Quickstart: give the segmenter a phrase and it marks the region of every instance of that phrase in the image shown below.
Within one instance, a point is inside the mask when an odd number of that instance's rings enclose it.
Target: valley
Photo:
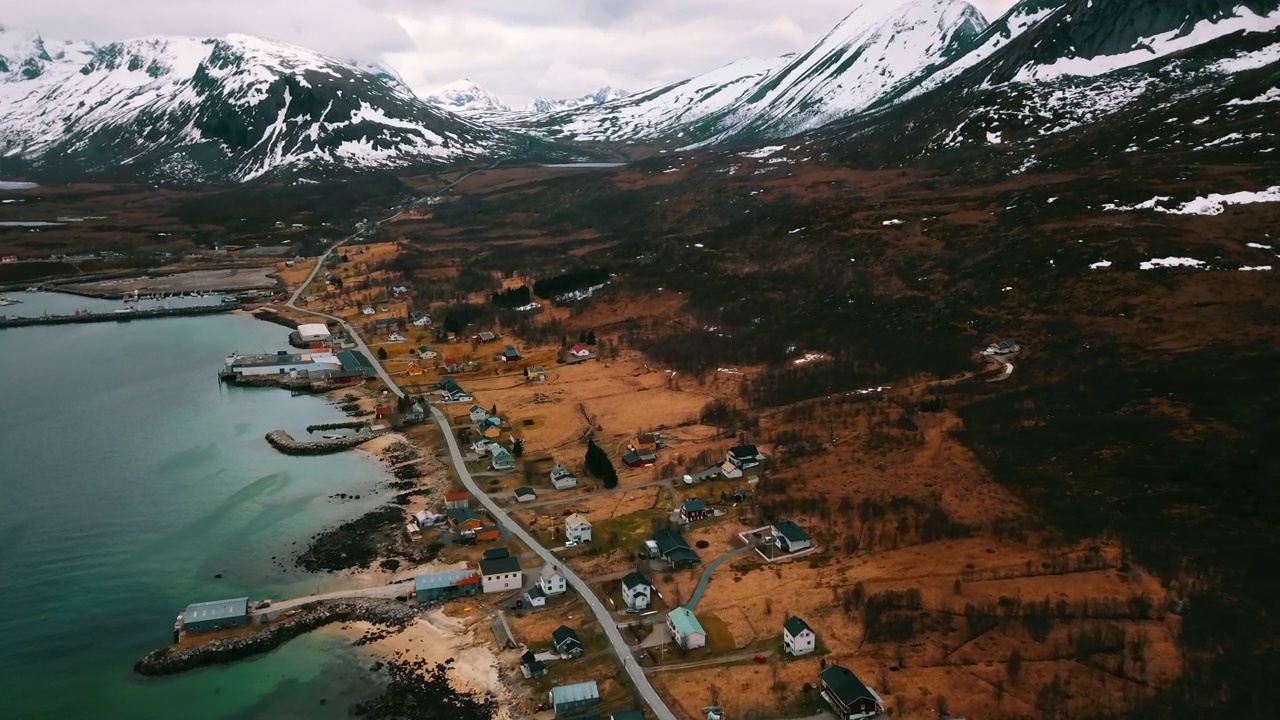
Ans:
[[[0,290],[38,284],[89,293],[240,282],[277,291],[270,315],[285,324],[343,319],[374,364],[347,401],[423,449],[404,480],[405,504],[369,521],[385,546],[360,550],[393,575],[424,556],[453,570],[515,559],[517,584],[432,609],[431,627],[494,627],[453,647],[475,661],[509,717],[564,715],[552,689],[597,679],[595,711],[616,716],[642,705],[661,718],[815,718],[839,705],[833,671],[851,672],[869,717],[1098,718],[1269,717],[1275,704],[1268,671],[1280,668],[1272,559],[1280,555],[1275,367],[1280,366],[1280,124],[1280,4],[1272,0],[1022,0],[995,18],[960,0],[866,0],[816,42],[779,57],[749,58],[631,95],[606,86],[589,94],[511,103],[466,79],[418,96],[396,72],[243,35],[58,44],[0,29],[0,179],[0,216]],[[379,646],[403,656],[419,628]],[[801,629],[815,639],[812,652],[788,651]]]

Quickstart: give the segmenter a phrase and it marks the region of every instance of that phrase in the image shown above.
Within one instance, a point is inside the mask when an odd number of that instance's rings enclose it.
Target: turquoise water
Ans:
[[[218,384],[214,373],[226,352],[285,349],[286,329],[238,315],[0,330],[0,604],[0,693],[3,718],[193,718],[345,718],[351,703],[375,693],[374,679],[353,649],[328,635],[312,634],[258,659],[162,679],[137,678],[130,668],[147,651],[169,643],[174,616],[189,602],[247,595],[280,598],[334,587],[338,580],[296,571],[292,558],[313,534],[376,506],[390,494],[375,487],[385,479],[377,463],[356,453],[306,459],[282,456],[266,445],[262,435],[277,427],[301,436],[308,424],[342,419],[341,413],[318,397],[292,397],[284,390],[228,388]],[[49,305],[86,306],[86,300],[45,293],[20,295],[36,315]],[[360,494],[363,500],[344,502],[327,498],[337,492]]]

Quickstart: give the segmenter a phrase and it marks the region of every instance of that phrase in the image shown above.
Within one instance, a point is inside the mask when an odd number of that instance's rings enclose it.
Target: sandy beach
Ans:
[[[518,697],[503,679],[507,665],[478,635],[488,631],[482,607],[478,603],[457,607],[464,613],[470,608],[475,618],[450,618],[441,608],[426,612],[405,630],[364,645],[362,649],[375,659],[394,659],[438,664],[453,659],[449,676],[456,690],[493,698],[498,705],[495,720],[509,720],[514,717],[512,709]],[[358,622],[326,629],[354,642],[376,628],[368,623]]]

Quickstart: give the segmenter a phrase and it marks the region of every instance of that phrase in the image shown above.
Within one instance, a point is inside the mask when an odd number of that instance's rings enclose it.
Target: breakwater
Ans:
[[[311,425],[306,428],[308,433],[313,433],[319,431],[342,429],[358,429],[367,427],[369,423],[365,421],[348,421],[344,422]]]
[[[230,312],[239,308],[240,304],[227,304],[205,305],[181,308],[161,308],[123,312],[86,313],[75,315],[47,315],[35,317],[7,317],[0,319],[0,329],[15,327],[85,323],[119,322],[166,317],[197,316]]]
[[[265,436],[268,443],[274,448],[287,455],[318,455],[335,453],[356,447],[380,435],[380,433],[374,433],[362,434],[330,440],[307,442],[296,441],[288,432],[282,430],[273,430]]]
[[[152,651],[134,665],[134,672],[146,676],[172,675],[208,665],[228,663],[267,652],[300,635],[325,625],[336,622],[364,621],[403,629],[417,617],[417,606],[392,600],[365,598],[320,601],[304,606],[300,612],[270,625],[259,632],[248,635],[239,635],[186,648],[173,646]]]

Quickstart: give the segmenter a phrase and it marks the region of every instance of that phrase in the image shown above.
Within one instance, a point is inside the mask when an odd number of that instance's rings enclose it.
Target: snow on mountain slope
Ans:
[[[597,106],[582,108],[526,119],[527,126],[534,127],[551,136],[563,136],[592,141],[616,139],[651,139],[670,135],[678,137],[686,127],[706,116],[723,110],[739,100],[762,80],[783,66],[792,56],[775,58],[746,58],[698,76]]]
[[[421,99],[425,101],[462,115],[501,113],[511,112],[511,108],[500,100],[497,96],[470,80],[464,78],[436,89]]]
[[[60,56],[5,31],[0,47],[27,46],[32,50],[17,64],[26,69],[0,76],[0,157],[26,162],[35,172],[135,176],[159,180],[247,180],[289,169],[362,169],[422,162],[440,163],[498,153],[524,143],[525,139],[453,116],[417,99],[406,87],[305,49],[241,35],[218,39],[153,36],[89,49],[73,44]]]
[[[600,105],[627,97],[631,93],[608,86],[603,86],[594,92],[577,98],[557,99],[541,96],[537,97],[530,103],[521,108],[523,112],[534,113],[546,113],[572,109],[585,106]]]
[[[812,48],[757,86],[748,96],[717,119],[718,130],[698,143],[703,146],[743,136],[780,137],[812,129],[854,114],[875,104],[879,99],[909,85],[931,67],[965,51],[987,26],[987,21],[971,4],[957,0],[866,0]]]
[[[931,68],[960,53],[988,26],[985,19],[974,7],[960,0],[864,0],[853,12],[805,53],[778,59],[747,59],[709,73],[601,106],[535,119],[532,125],[552,136],[566,136],[585,140],[674,138],[694,147],[741,139],[781,137],[809,130],[852,115],[907,86]]]

